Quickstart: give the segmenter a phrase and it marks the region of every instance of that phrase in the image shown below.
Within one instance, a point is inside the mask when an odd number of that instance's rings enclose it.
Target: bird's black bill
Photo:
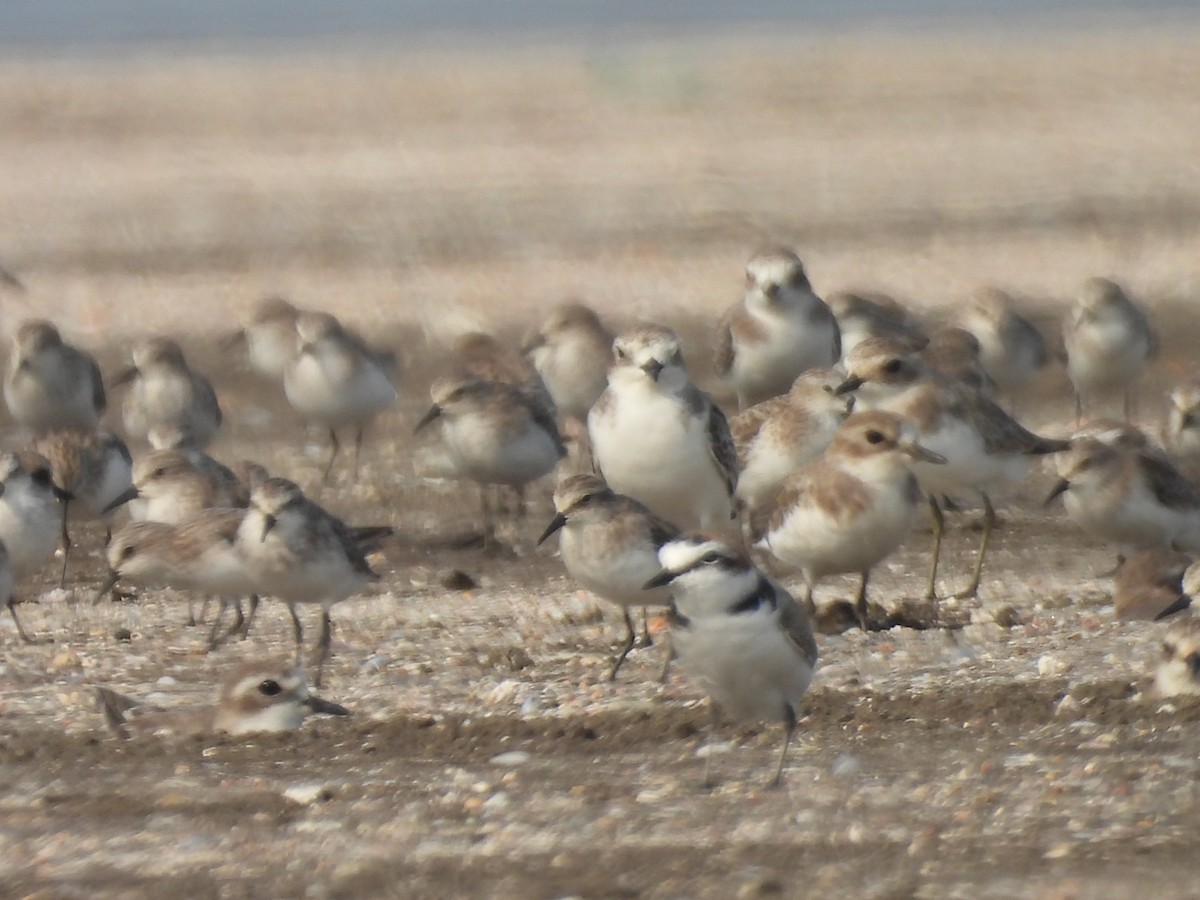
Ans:
[[[1066,479],[1060,479],[1056,484],[1045,500],[1042,506],[1048,506],[1056,499],[1070,488],[1070,482]]]
[[[139,493],[137,488],[131,486],[103,508],[102,514],[106,514],[113,511],[138,497]]]
[[[304,703],[313,713],[318,714],[341,716],[345,716],[350,715],[350,710],[345,707],[318,697],[311,695],[305,699]]]
[[[435,404],[429,409],[416,425],[413,432],[415,434],[419,432],[431,423],[441,415],[441,408]]]
[[[643,586],[643,590],[652,590],[666,585],[673,581],[677,574],[665,569],[664,569],[648,580]]]
[[[567,520],[565,515],[559,513],[549,523],[537,541],[539,546],[566,524]]]

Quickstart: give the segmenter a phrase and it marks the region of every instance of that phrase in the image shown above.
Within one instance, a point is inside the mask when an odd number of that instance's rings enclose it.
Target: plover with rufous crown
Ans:
[[[109,730],[122,740],[148,735],[194,736],[221,733],[238,736],[260,733],[294,731],[312,714],[346,716],[351,711],[340,705],[310,694],[302,670],[276,661],[260,660],[239,666],[223,679],[214,706],[197,709],[166,709],[154,707],[104,687],[96,688],[98,705]]]
[[[672,588],[671,641],[682,667],[698,679],[714,702],[714,727],[717,706],[739,721],[777,720],[784,724],[784,738],[771,784],[781,782],[787,751],[797,723],[797,708],[811,682],[819,653],[807,613],[782,587],[758,571],[743,554],[723,542],[700,535],[686,535],[660,548],[661,572],[647,581],[646,589]],[[711,786],[711,744],[707,749],[704,782]]]
[[[767,520],[759,545],[783,563],[801,570],[806,584],[805,607],[814,610],[813,593],[819,580],[827,575],[847,573],[860,574],[860,586],[854,607],[861,628],[869,628],[867,594],[870,570],[904,544],[926,502],[912,468],[918,462],[934,465],[944,464],[944,458],[920,445],[915,425],[884,410],[853,413],[837,431],[828,449],[814,461],[787,478],[774,500],[774,506],[761,512]]]
[[[1156,349],[1156,340],[1145,313],[1119,284],[1106,278],[1092,278],[1085,282],[1063,325],[1067,372],[1075,390],[1077,425],[1095,395],[1110,391],[1122,391],[1124,399],[1124,419],[1129,422],[1133,416],[1137,382]]]
[[[3,389],[6,402],[15,422],[34,431],[72,426],[96,427],[107,406],[102,376],[96,361],[87,353],[65,342],[54,325],[44,320],[26,320],[20,324],[13,335],[11,352]]]
[[[391,376],[391,367],[383,355],[369,348],[332,315],[318,312],[303,312],[295,319],[300,348],[284,375],[285,394],[292,407],[307,421],[329,430],[331,453],[322,476],[328,481],[340,449],[338,429],[353,428],[355,436],[354,471],[357,475],[364,430],[381,413],[395,404],[398,395]]]
[[[993,496],[1026,477],[1031,458],[1067,448],[1068,441],[1041,437],[1027,430],[995,402],[978,391],[933,372],[903,344],[885,339],[871,339],[860,344],[845,360],[847,379],[837,390],[855,392],[858,410],[881,409],[895,413],[915,424],[920,445],[945,459],[944,465],[918,461],[913,466],[934,517],[934,546],[926,597],[936,597],[936,578],[944,530],[942,498],[978,493],[984,507],[983,531],[971,582],[956,596],[967,597],[977,594],[995,518]]]
[[[837,429],[849,414],[853,404],[853,396],[834,392],[844,377],[830,369],[813,369],[799,376],[787,394],[763,401],[739,413],[730,420],[730,428],[737,450],[740,468],[736,492],[737,500],[752,511],[771,501],[787,476],[819,456],[829,445]]]
[[[250,505],[238,531],[236,548],[258,592],[286,602],[292,617],[297,660],[301,652],[303,634],[296,604],[312,604],[321,607],[321,630],[316,646],[317,655],[313,683],[319,688],[332,637],[331,607],[355,594],[378,577],[369,567],[353,531],[340,520],[305,496],[299,487],[286,479],[270,478],[251,492]]]
[[[709,396],[696,388],[685,372],[678,335],[661,325],[644,324],[622,333],[614,342],[614,361],[608,374],[608,387],[589,413],[588,428],[596,470],[614,490],[638,500],[661,517],[685,529],[719,530],[732,536],[738,534],[733,499],[738,473],[737,452],[724,414]]]
[[[132,364],[115,377],[111,387],[126,386],[126,393],[122,403],[123,424],[129,438],[148,443],[151,431],[163,428],[177,428],[186,432],[197,447],[207,446],[214,439],[222,421],[222,414],[216,394],[210,382],[190,367],[178,343],[168,338],[154,337],[137,342],[132,351]]]
[[[569,574],[586,589],[621,608],[626,631],[625,640],[610,669],[610,680],[614,680],[636,640],[630,608],[669,604],[669,590],[645,591],[644,584],[661,570],[658,551],[663,544],[678,537],[679,530],[633,499],[614,492],[598,476],[577,473],[560,481],[554,492],[555,515],[538,540],[539,545],[560,531],[560,556]]]
[[[746,291],[744,297],[727,311],[718,325],[714,361],[715,372],[726,380],[737,394],[739,406],[744,408],[787,391],[798,376],[807,369],[833,366],[841,356],[840,332],[836,319],[824,301],[814,293],[802,263],[792,250],[779,247],[764,250],[753,256],[746,265]]]

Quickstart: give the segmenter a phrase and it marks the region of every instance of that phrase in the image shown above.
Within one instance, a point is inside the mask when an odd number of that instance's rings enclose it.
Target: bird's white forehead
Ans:
[[[626,357],[637,362],[643,362],[653,359],[663,363],[674,361],[680,355],[680,342],[678,336],[668,328],[657,326],[644,326],[619,335],[614,343],[614,347],[624,352]]]
[[[659,561],[666,570],[676,573],[680,573],[691,568],[709,552],[728,553],[727,549],[720,541],[714,540],[699,541],[691,539],[681,539],[666,543],[658,551]]]
[[[802,268],[799,260],[794,257],[778,253],[760,255],[753,258],[747,264],[746,271],[755,282],[761,284],[766,283],[783,284],[790,281],[798,269]]]

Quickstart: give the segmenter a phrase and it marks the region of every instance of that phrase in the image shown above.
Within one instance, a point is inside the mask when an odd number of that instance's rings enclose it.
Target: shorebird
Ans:
[[[1157,669],[1154,683],[1155,693],[1162,697],[1186,695],[1200,695],[1200,619],[1192,618],[1178,622],[1169,629],[1163,642],[1163,658]]]
[[[397,393],[383,359],[347,330],[330,314],[305,311],[296,318],[296,328],[300,343],[298,354],[285,371],[284,380],[285,393],[290,404],[306,420],[328,429],[332,450],[322,478],[328,480],[340,448],[336,430],[351,427],[355,430],[355,455],[354,470],[357,474],[364,429],[377,416],[396,402]]]
[[[613,681],[636,640],[630,607],[668,605],[670,598],[669,590],[645,591],[644,584],[661,570],[658,555],[659,547],[678,536],[678,530],[636,501],[612,491],[600,478],[586,473],[563,478],[554,491],[555,515],[538,540],[539,545],[561,530],[560,555],[569,574],[589,591],[621,608],[626,631],[625,640],[611,667],[609,679]]]
[[[1072,438],[1069,450],[1059,455],[1056,462],[1060,479],[1046,500],[1047,505],[1061,495],[1068,515],[1083,531],[1091,536],[1117,545],[1120,559],[1139,549],[1161,547],[1200,554],[1200,491],[1188,483],[1160,450],[1109,445],[1093,437]]]
[[[1093,278],[1084,283],[1081,295],[1073,306],[1062,328],[1067,359],[1067,371],[1076,392],[1076,423],[1082,419],[1085,408],[1092,396],[1103,391],[1120,390],[1124,392],[1124,417],[1127,422],[1132,418],[1136,382],[1156,349],[1156,341],[1144,312],[1117,283],[1104,278]]]
[[[195,591],[220,598],[220,610],[212,624],[208,641],[210,651],[236,632],[245,638],[252,625],[258,604],[255,587],[235,546],[238,531],[246,509],[213,508],[202,510],[176,523],[145,521],[131,522],[115,534],[107,549],[110,574],[96,595],[96,603],[120,581],[151,587],[166,587],[182,591]],[[220,631],[225,609],[231,605],[235,608],[235,623],[223,636]],[[243,597],[250,598],[249,617],[243,615],[241,601]]]
[[[860,344],[845,360],[848,378],[837,390],[855,392],[858,409],[885,409],[914,422],[922,446],[945,459],[944,466],[918,460],[913,468],[928,499],[934,522],[934,543],[927,598],[934,598],[944,524],[940,497],[952,497],[967,492],[978,493],[984,505],[983,532],[972,579],[958,597],[974,596],[978,592],[986,552],[995,521],[992,494],[1025,477],[1031,457],[1064,450],[1069,442],[1040,437],[1024,428],[997,404],[979,392],[934,373],[903,345],[886,339],[871,339]]]
[[[1116,574],[1113,599],[1116,618],[1127,621],[1136,620],[1160,620],[1187,609],[1191,604],[1191,591],[1185,582],[1188,570],[1195,561],[1191,555],[1164,548],[1139,551],[1126,560]]]
[[[1168,409],[1160,434],[1163,447],[1190,482],[1200,482],[1200,381],[1192,380],[1174,387],[1168,394]]]
[[[359,541],[351,530],[338,519],[306,497],[299,487],[286,479],[270,478],[251,493],[250,505],[238,531],[236,549],[258,593],[273,596],[285,602],[292,617],[297,658],[299,663],[303,635],[301,623],[295,608],[298,603],[319,604],[322,612],[314,684],[319,688],[332,637],[331,607],[356,593],[368,583],[379,579],[365,560]]]
[[[980,347],[978,357],[984,372],[997,389],[1012,399],[1030,383],[1049,363],[1049,354],[1043,337],[1034,325],[1016,309],[1014,300],[1008,293],[996,288],[986,288],[977,292],[971,299],[959,319],[959,324],[976,338]]]
[[[26,320],[19,325],[13,337],[13,347],[4,384],[4,397],[14,420],[20,425],[35,431],[72,426],[96,427],[106,408],[105,392],[99,367],[90,355],[64,342],[55,326],[44,320]]]
[[[866,293],[842,291],[830,294],[827,298],[827,304],[838,323],[843,357],[847,355],[860,343],[869,338],[888,338],[902,342],[912,351],[918,351],[928,344],[928,339],[921,327],[914,322],[905,308],[890,296],[873,292]]]
[[[23,642],[32,644],[46,642],[45,640],[31,637],[24,629],[15,611],[17,600],[15,596],[15,578],[7,550],[2,540],[0,542],[0,597],[11,616],[19,636]]]
[[[608,366],[611,360],[614,336],[605,328],[596,312],[582,303],[572,302],[557,306],[526,341],[524,349],[543,381],[559,413],[568,419],[584,422],[590,409],[605,389]]]
[[[436,380],[431,388],[432,406],[414,428],[417,433],[436,420],[440,421],[444,439],[457,471],[480,484],[485,542],[490,543],[495,530],[486,491],[489,484],[515,487],[521,497],[527,484],[550,473],[566,452],[553,417],[524,391],[505,383],[450,376]],[[523,515],[523,499],[518,512]]]
[[[912,468],[916,462],[942,466],[946,459],[920,445],[916,427],[895,414],[881,411],[853,413],[835,433],[831,445],[818,459],[788,477],[776,497],[760,545],[776,558],[802,571],[806,587],[804,606],[813,611],[813,592],[820,578],[830,574],[859,573],[861,578],[855,608],[861,628],[868,629],[867,591],[870,569],[900,547],[912,529],[925,501]]]
[[[27,450],[19,454],[10,452],[0,453],[0,540],[7,549],[8,565],[15,581],[19,582],[40,570],[53,555],[62,531],[62,511],[59,500],[65,499],[63,493],[53,482],[50,464],[39,454]],[[18,624],[19,637],[26,642],[33,642]],[[8,605],[15,621],[14,601],[10,591]]]
[[[799,376],[787,394],[763,401],[741,412],[730,421],[730,428],[737,450],[740,470],[736,490],[736,498],[750,510],[758,509],[773,498],[788,475],[819,456],[829,445],[838,427],[848,416],[853,404],[853,396],[834,392],[844,379],[831,369],[813,369]]]
[[[784,737],[772,784],[780,783],[787,752],[797,721],[797,706],[809,687],[819,654],[807,614],[784,589],[757,570],[745,557],[720,541],[690,534],[664,545],[658,553],[663,570],[645,583],[648,590],[670,585],[672,593],[671,631],[672,645],[682,666],[699,679],[716,704],[739,721],[778,720],[784,724]],[[711,785],[711,751],[705,758],[705,785]]]
[[[678,337],[672,330],[658,325],[642,325],[620,335],[614,343],[614,362],[609,372],[607,389],[588,414],[588,427],[596,470],[614,490],[637,499],[661,517],[684,528],[716,529],[736,534],[732,496],[737,484],[737,455],[726,417],[709,396],[693,386],[684,369]]]
[[[920,352],[920,357],[926,366],[949,379],[970,388],[990,395],[995,387],[986,373],[981,357],[981,344],[972,333],[962,328],[954,327],[945,327],[932,332],[928,343]]]
[[[107,726],[119,739],[127,740],[136,734],[200,735],[222,732],[235,736],[255,733],[292,731],[298,729],[309,714],[344,716],[350,714],[347,708],[310,694],[302,670],[271,661],[256,661],[236,668],[223,681],[214,707],[201,709],[163,709],[149,706],[104,687],[96,688],[98,704]]]
[[[772,248],[754,255],[746,265],[747,289],[744,298],[729,309],[718,325],[714,366],[717,374],[726,379],[737,393],[739,407],[745,408],[770,397],[784,393],[801,373],[809,369],[835,365],[841,355],[840,335],[837,322],[829,308],[813,291],[803,265],[794,252],[786,248]]]
[[[132,466],[132,485],[108,503],[104,511],[109,512],[127,503],[133,520],[177,523],[205,509],[243,507],[249,503],[249,491],[233,471],[201,451],[156,450],[137,457]]]
[[[174,340],[157,337],[140,341],[132,351],[132,366],[119,373],[112,386],[129,385],[121,408],[127,435],[147,443],[152,429],[178,429],[187,434],[198,448],[205,446],[213,440],[222,422],[222,413],[215,393],[209,381],[190,368],[180,347]]]
[[[108,506],[132,486],[132,465],[130,453],[122,440],[110,431],[75,426],[45,432],[31,443],[32,449],[49,462],[52,480],[62,499],[62,525],[60,545],[63,557],[59,586],[64,586],[68,565],[68,557],[72,544],[69,532],[69,521],[103,520],[106,529],[105,544],[110,539],[112,514]]]
[[[295,358],[299,348],[299,339],[295,323],[301,311],[281,296],[268,296],[257,305],[241,328],[224,339],[223,344],[226,349],[245,346],[250,363],[258,371],[272,380],[282,381],[285,372]]]

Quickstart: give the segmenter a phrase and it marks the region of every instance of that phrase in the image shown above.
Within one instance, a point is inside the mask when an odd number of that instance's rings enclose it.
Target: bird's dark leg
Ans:
[[[925,596],[927,600],[937,600],[936,589],[936,578],[939,561],[944,530],[944,517],[940,506],[936,498],[931,494],[928,501],[933,521],[933,531],[934,539],[930,572]]]
[[[633,647],[636,639],[635,630],[628,608],[622,609],[624,623],[626,628],[626,638],[617,657],[615,658],[610,671],[609,680],[616,681],[617,674],[628,654]]]
[[[983,532],[976,562],[971,581],[966,588],[955,595],[956,598],[965,598],[977,596],[986,552],[995,523],[995,510],[986,492],[980,492],[984,503],[984,515]]]

